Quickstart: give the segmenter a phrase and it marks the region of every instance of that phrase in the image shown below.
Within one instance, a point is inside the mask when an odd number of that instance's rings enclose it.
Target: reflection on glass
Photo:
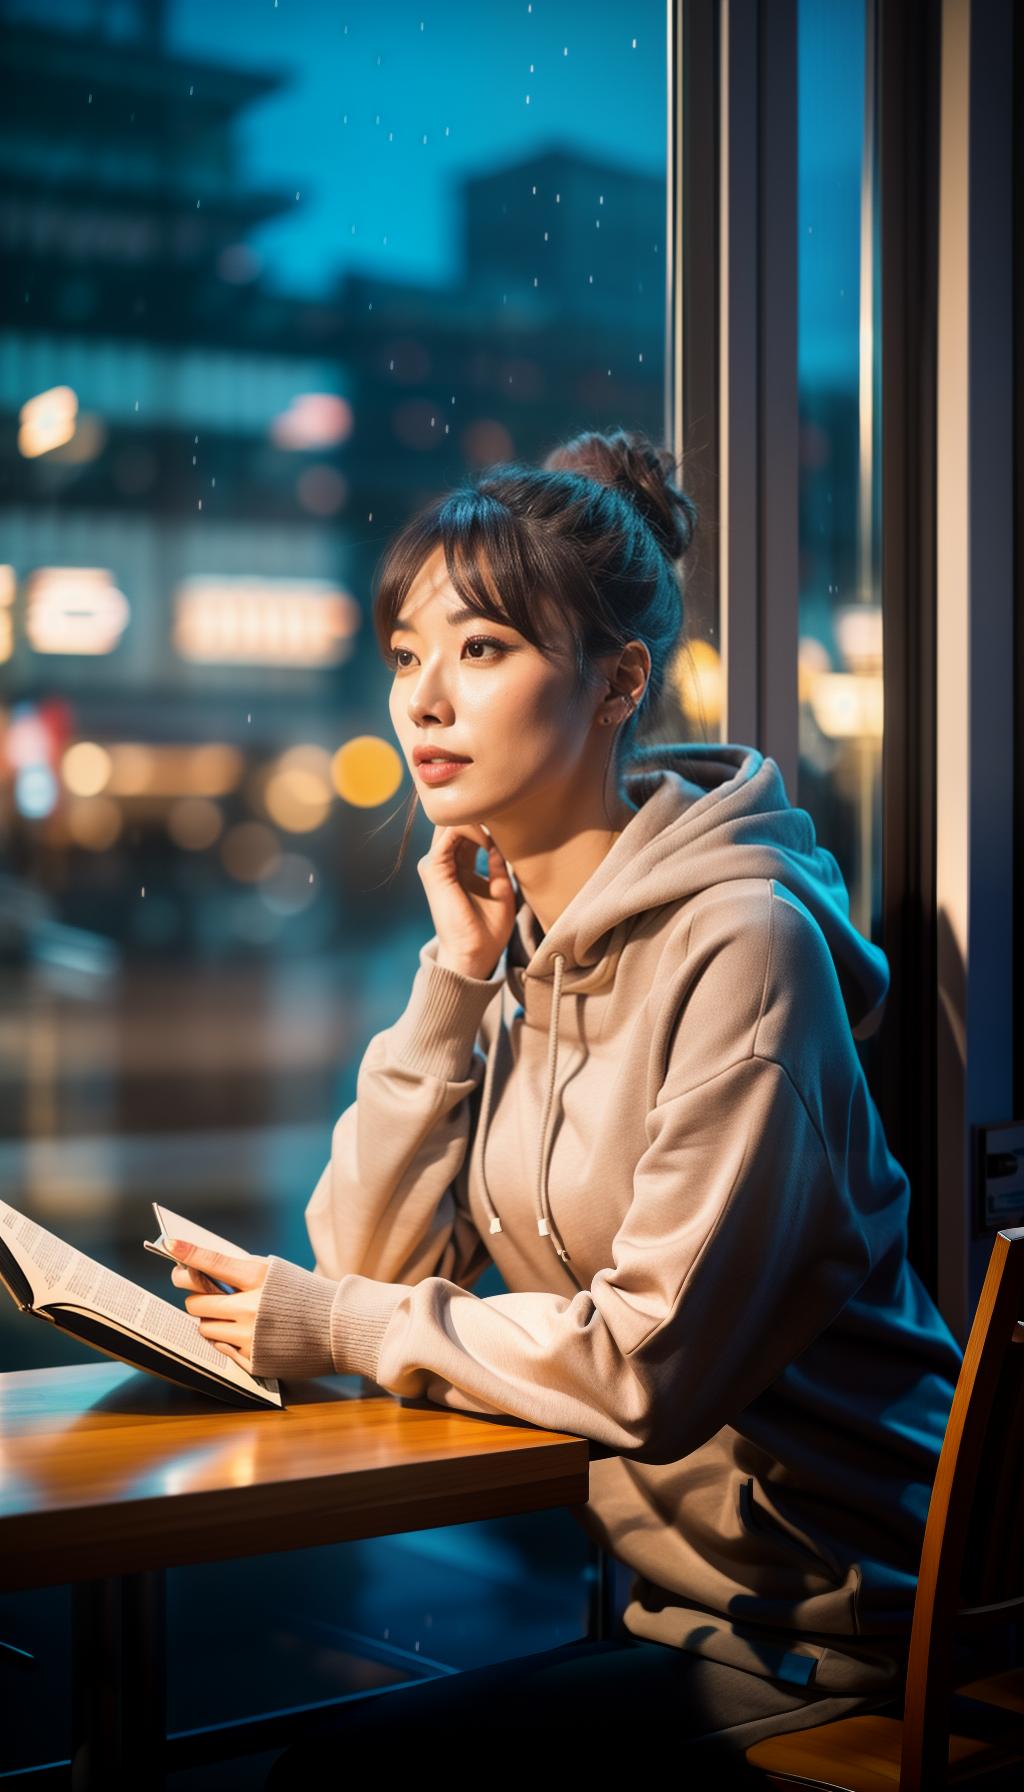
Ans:
[[[799,801],[813,816],[819,837],[836,855],[850,892],[852,917],[865,935],[878,939],[881,903],[882,616],[876,563],[878,468],[875,397],[876,369],[874,209],[870,183],[870,130],[865,75],[869,0],[834,0],[828,7],[800,0],[798,17],[799,101],[798,115],[800,504]]]

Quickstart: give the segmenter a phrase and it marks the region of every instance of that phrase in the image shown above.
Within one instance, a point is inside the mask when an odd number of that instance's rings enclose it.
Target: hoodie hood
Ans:
[[[717,883],[745,878],[774,879],[803,903],[818,924],[829,947],[854,1037],[867,1038],[880,1024],[889,985],[887,958],[849,920],[849,895],[835,857],[817,842],[809,812],[790,803],[778,763],[753,747],[727,743],[657,743],[637,749],[624,772],[625,794],[639,807],[600,864],[545,935],[520,891],[516,924],[507,948],[502,1014],[506,988],[522,1003],[527,977],[551,983],[548,1072],[536,1174],[537,1225],[541,1236],[552,1236],[559,1255],[568,1266],[568,1256],[552,1228],[546,1193],[546,1147],[557,1076],[558,1020],[562,993],[591,994],[610,986],[630,929],[646,911],[679,904]],[[492,1234],[502,1229],[482,1172],[499,1026],[491,1041],[481,1109],[481,1169]]]

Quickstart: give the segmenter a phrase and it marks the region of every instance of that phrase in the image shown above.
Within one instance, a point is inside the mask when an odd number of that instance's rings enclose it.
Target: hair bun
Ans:
[[[690,546],[697,518],[696,504],[676,482],[679,463],[668,448],[656,446],[644,432],[619,429],[609,434],[585,432],[546,458],[545,468],[571,470],[617,490],[630,499],[648,524],[664,553],[675,563]]]

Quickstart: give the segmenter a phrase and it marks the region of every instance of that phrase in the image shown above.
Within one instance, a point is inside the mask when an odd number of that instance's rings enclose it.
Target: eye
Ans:
[[[492,637],[482,636],[478,635],[469,638],[465,644],[468,647],[479,645],[494,647],[500,653],[505,652],[504,644],[500,641]]]
[[[505,644],[495,638],[481,635],[477,635],[464,640],[463,647],[468,648],[480,645],[495,648],[500,655],[510,651]],[[402,656],[411,650],[391,648],[389,655],[390,662],[396,671],[406,669],[406,663]],[[487,663],[486,659],[480,660],[478,655],[472,656],[479,663]]]

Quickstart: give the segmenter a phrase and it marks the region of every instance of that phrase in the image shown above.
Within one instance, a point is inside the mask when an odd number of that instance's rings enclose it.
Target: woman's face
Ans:
[[[473,820],[491,825],[522,805],[538,820],[538,809],[571,798],[585,768],[593,766],[592,725],[600,690],[585,704],[578,697],[567,631],[563,627],[562,653],[556,662],[546,657],[510,625],[494,623],[470,612],[457,617],[464,604],[448,578],[443,551],[440,547],[425,563],[407,595],[389,641],[394,663],[390,716],[424,810],[434,825]],[[471,761],[443,783],[429,784],[413,759],[416,747],[435,746]]]

